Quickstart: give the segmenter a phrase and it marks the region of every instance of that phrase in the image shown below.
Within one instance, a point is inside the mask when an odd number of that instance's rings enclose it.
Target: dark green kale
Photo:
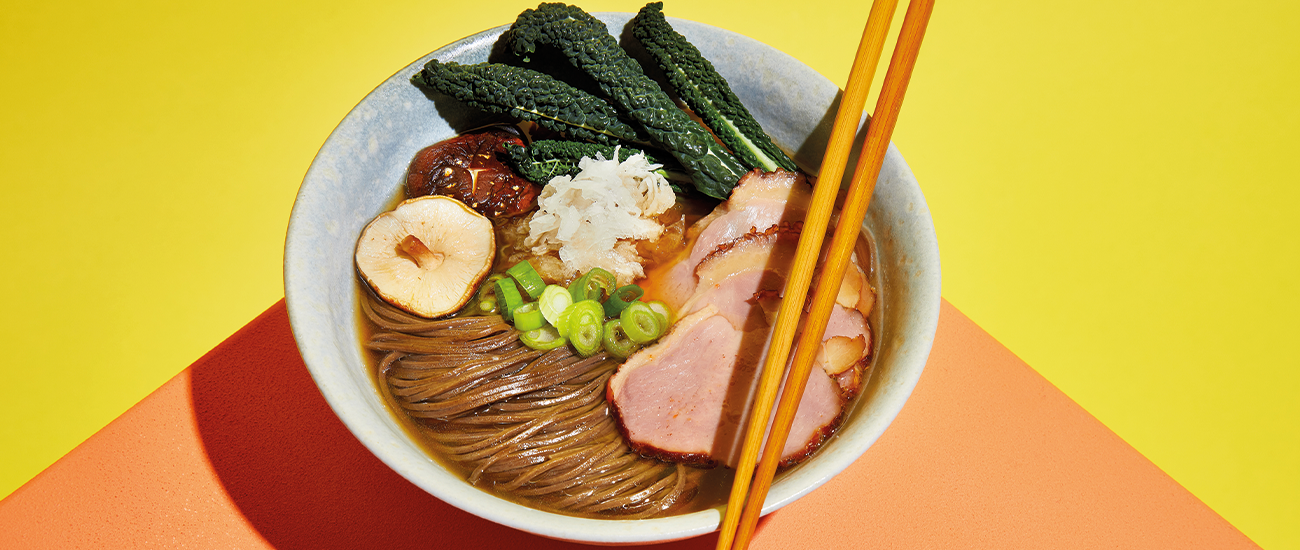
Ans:
[[[715,140],[710,133],[681,110],[654,81],[644,74],[639,64],[626,53],[609,33],[604,23],[574,6],[548,3],[522,13],[502,38],[515,54],[526,58],[541,45],[551,45],[562,51],[572,64],[592,77],[610,101],[647,132],[653,141],[674,156],[692,177],[695,187],[705,195],[725,199],[746,170],[729,151]]]
[[[505,145],[506,159],[524,178],[535,183],[545,185],[554,177],[564,175],[576,175],[579,171],[579,162],[583,157],[594,158],[598,155],[607,159],[613,158],[615,147],[583,142],[556,140],[539,140],[526,147],[510,144]],[[624,146],[618,149],[618,161],[624,161],[631,156],[643,152],[650,163],[662,165],[656,172],[671,182],[692,182],[690,178],[675,161],[658,156],[650,152]]]
[[[771,171],[781,168],[791,171],[797,171],[797,165],[775,145],[731,89],[728,83],[687,39],[671,27],[662,13],[662,2],[653,2],[642,8],[632,22],[632,32],[658,64],[678,95],[733,152],[748,167]]]
[[[574,139],[585,139],[612,145],[621,142],[648,143],[648,137],[620,118],[616,109],[604,100],[537,71],[506,65],[486,63],[467,65],[432,60],[411,80],[416,84],[431,88],[481,110],[535,122],[545,128],[566,134]]]

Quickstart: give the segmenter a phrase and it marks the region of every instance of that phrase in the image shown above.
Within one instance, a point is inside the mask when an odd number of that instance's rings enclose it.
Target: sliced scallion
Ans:
[[[646,303],[652,311],[654,311],[659,318],[664,327],[671,327],[675,320],[672,310],[661,300],[655,300]]]
[[[617,282],[613,274],[599,267],[595,267],[580,277],[569,287],[572,299],[575,303],[587,299],[603,302],[615,290]]]
[[[568,337],[570,342],[580,355],[585,357],[596,353],[601,347],[602,343],[604,318],[603,309],[599,302],[592,300],[584,300],[572,305],[573,311],[569,314],[568,323]]]
[[[507,270],[507,274],[514,278],[529,296],[530,298],[535,299],[539,298],[545,287],[545,283],[537,272],[526,259]]]
[[[557,329],[560,335],[567,338],[569,334],[569,329],[571,325],[569,320],[574,309],[574,304],[569,304],[558,316],[555,322],[552,323]]]
[[[637,302],[624,309],[620,315],[623,329],[631,340],[636,343],[641,344],[652,341],[659,337],[664,331],[664,326],[660,323],[659,318],[649,306],[643,302]]]
[[[559,335],[555,328],[551,326],[543,326],[543,327],[525,332],[520,335],[520,341],[530,348],[538,350],[549,350],[557,348],[567,344],[567,339]]]
[[[638,285],[630,284],[619,288],[613,292],[609,298],[603,304],[606,317],[616,317],[627,307],[632,303],[640,299],[644,292]]]
[[[539,298],[538,303],[540,309],[547,322],[558,327],[560,314],[573,303],[571,296],[566,288],[558,285],[548,285],[544,290]]]
[[[524,303],[522,298],[513,280],[509,278],[503,278],[495,281],[495,288],[498,305],[498,309],[502,316],[508,321],[512,321],[512,315],[513,311]]]
[[[512,313],[515,329],[521,331],[528,331],[540,328],[546,324],[543,314],[539,309],[537,302],[528,302],[514,309]]]
[[[611,354],[619,358],[625,358],[632,354],[639,346],[629,338],[623,329],[622,324],[620,319],[613,319],[606,322],[604,326],[602,342],[605,350]]]

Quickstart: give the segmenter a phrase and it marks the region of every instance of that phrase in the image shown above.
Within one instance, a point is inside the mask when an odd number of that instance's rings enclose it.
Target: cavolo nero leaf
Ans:
[[[653,141],[674,156],[691,176],[696,188],[706,195],[724,199],[747,169],[705,129],[683,112],[667,95],[616,42],[603,23],[575,6],[548,3],[522,13],[502,38],[517,56],[527,57],[545,43],[560,50],[572,64],[590,75],[608,99],[646,132]]]
[[[797,171],[797,165],[776,146],[709,61],[682,35],[674,30],[662,13],[662,2],[654,2],[644,6],[632,21],[632,33],[641,43],[663,71],[677,94],[733,152],[748,167],[771,171],[781,168],[791,171]]]
[[[583,157],[613,159],[615,147],[606,145],[573,141],[553,140],[539,140],[526,147],[510,144],[505,145],[507,161],[527,180],[544,185],[554,177],[565,175],[576,175],[579,171],[579,162]],[[638,153],[644,153],[649,163],[662,165],[657,172],[672,184],[676,182],[689,182],[693,180],[672,159],[665,159],[651,152],[625,146],[618,148],[618,161],[621,162]]]
[[[547,129],[564,133],[573,138],[613,145],[621,142],[648,143],[648,136],[620,118],[617,110],[603,99],[582,91],[543,73],[519,67],[490,63],[463,65],[454,62],[444,63],[431,59],[420,73],[411,78],[413,82],[441,92],[471,106],[488,112],[506,114],[521,120],[532,121]]]

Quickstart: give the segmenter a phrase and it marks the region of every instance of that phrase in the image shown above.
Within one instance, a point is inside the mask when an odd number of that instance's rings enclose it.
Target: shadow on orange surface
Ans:
[[[357,442],[328,408],[306,372],[291,337],[284,302],[280,302],[0,503],[0,546],[20,548],[467,548],[531,547],[539,550],[582,546],[537,537],[482,520],[439,501],[392,472]],[[866,455],[817,490],[765,519],[754,548],[859,548],[864,543],[889,548],[1254,548],[1258,547],[946,302],[926,371],[906,407]],[[707,536],[656,547],[664,550],[711,548],[716,538]]]
[[[191,367],[191,392],[198,429],[212,468],[232,500],[252,526],[276,549],[432,548],[479,548],[524,547],[538,550],[587,546],[542,538],[484,520],[440,501],[392,471],[361,445],[332,412],[314,384],[295,347],[282,300],[222,345],[226,353],[211,353]],[[714,548],[717,536],[711,535],[653,547],[662,550]],[[243,356],[241,360],[229,360],[232,352]]]

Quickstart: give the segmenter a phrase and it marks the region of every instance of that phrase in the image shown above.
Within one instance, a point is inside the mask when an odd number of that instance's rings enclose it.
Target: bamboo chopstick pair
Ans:
[[[806,319],[765,448],[762,441],[788,358],[834,203],[874,74],[898,0],[874,0],[824,156],[811,204],[805,219],[792,270],[784,288],[782,301],[760,381],[757,399],[750,414],[742,452],[717,545],[718,550],[744,549],[748,547],[792,424],[809,373],[870,200],[933,7],[933,0],[910,0],[860,157]]]

